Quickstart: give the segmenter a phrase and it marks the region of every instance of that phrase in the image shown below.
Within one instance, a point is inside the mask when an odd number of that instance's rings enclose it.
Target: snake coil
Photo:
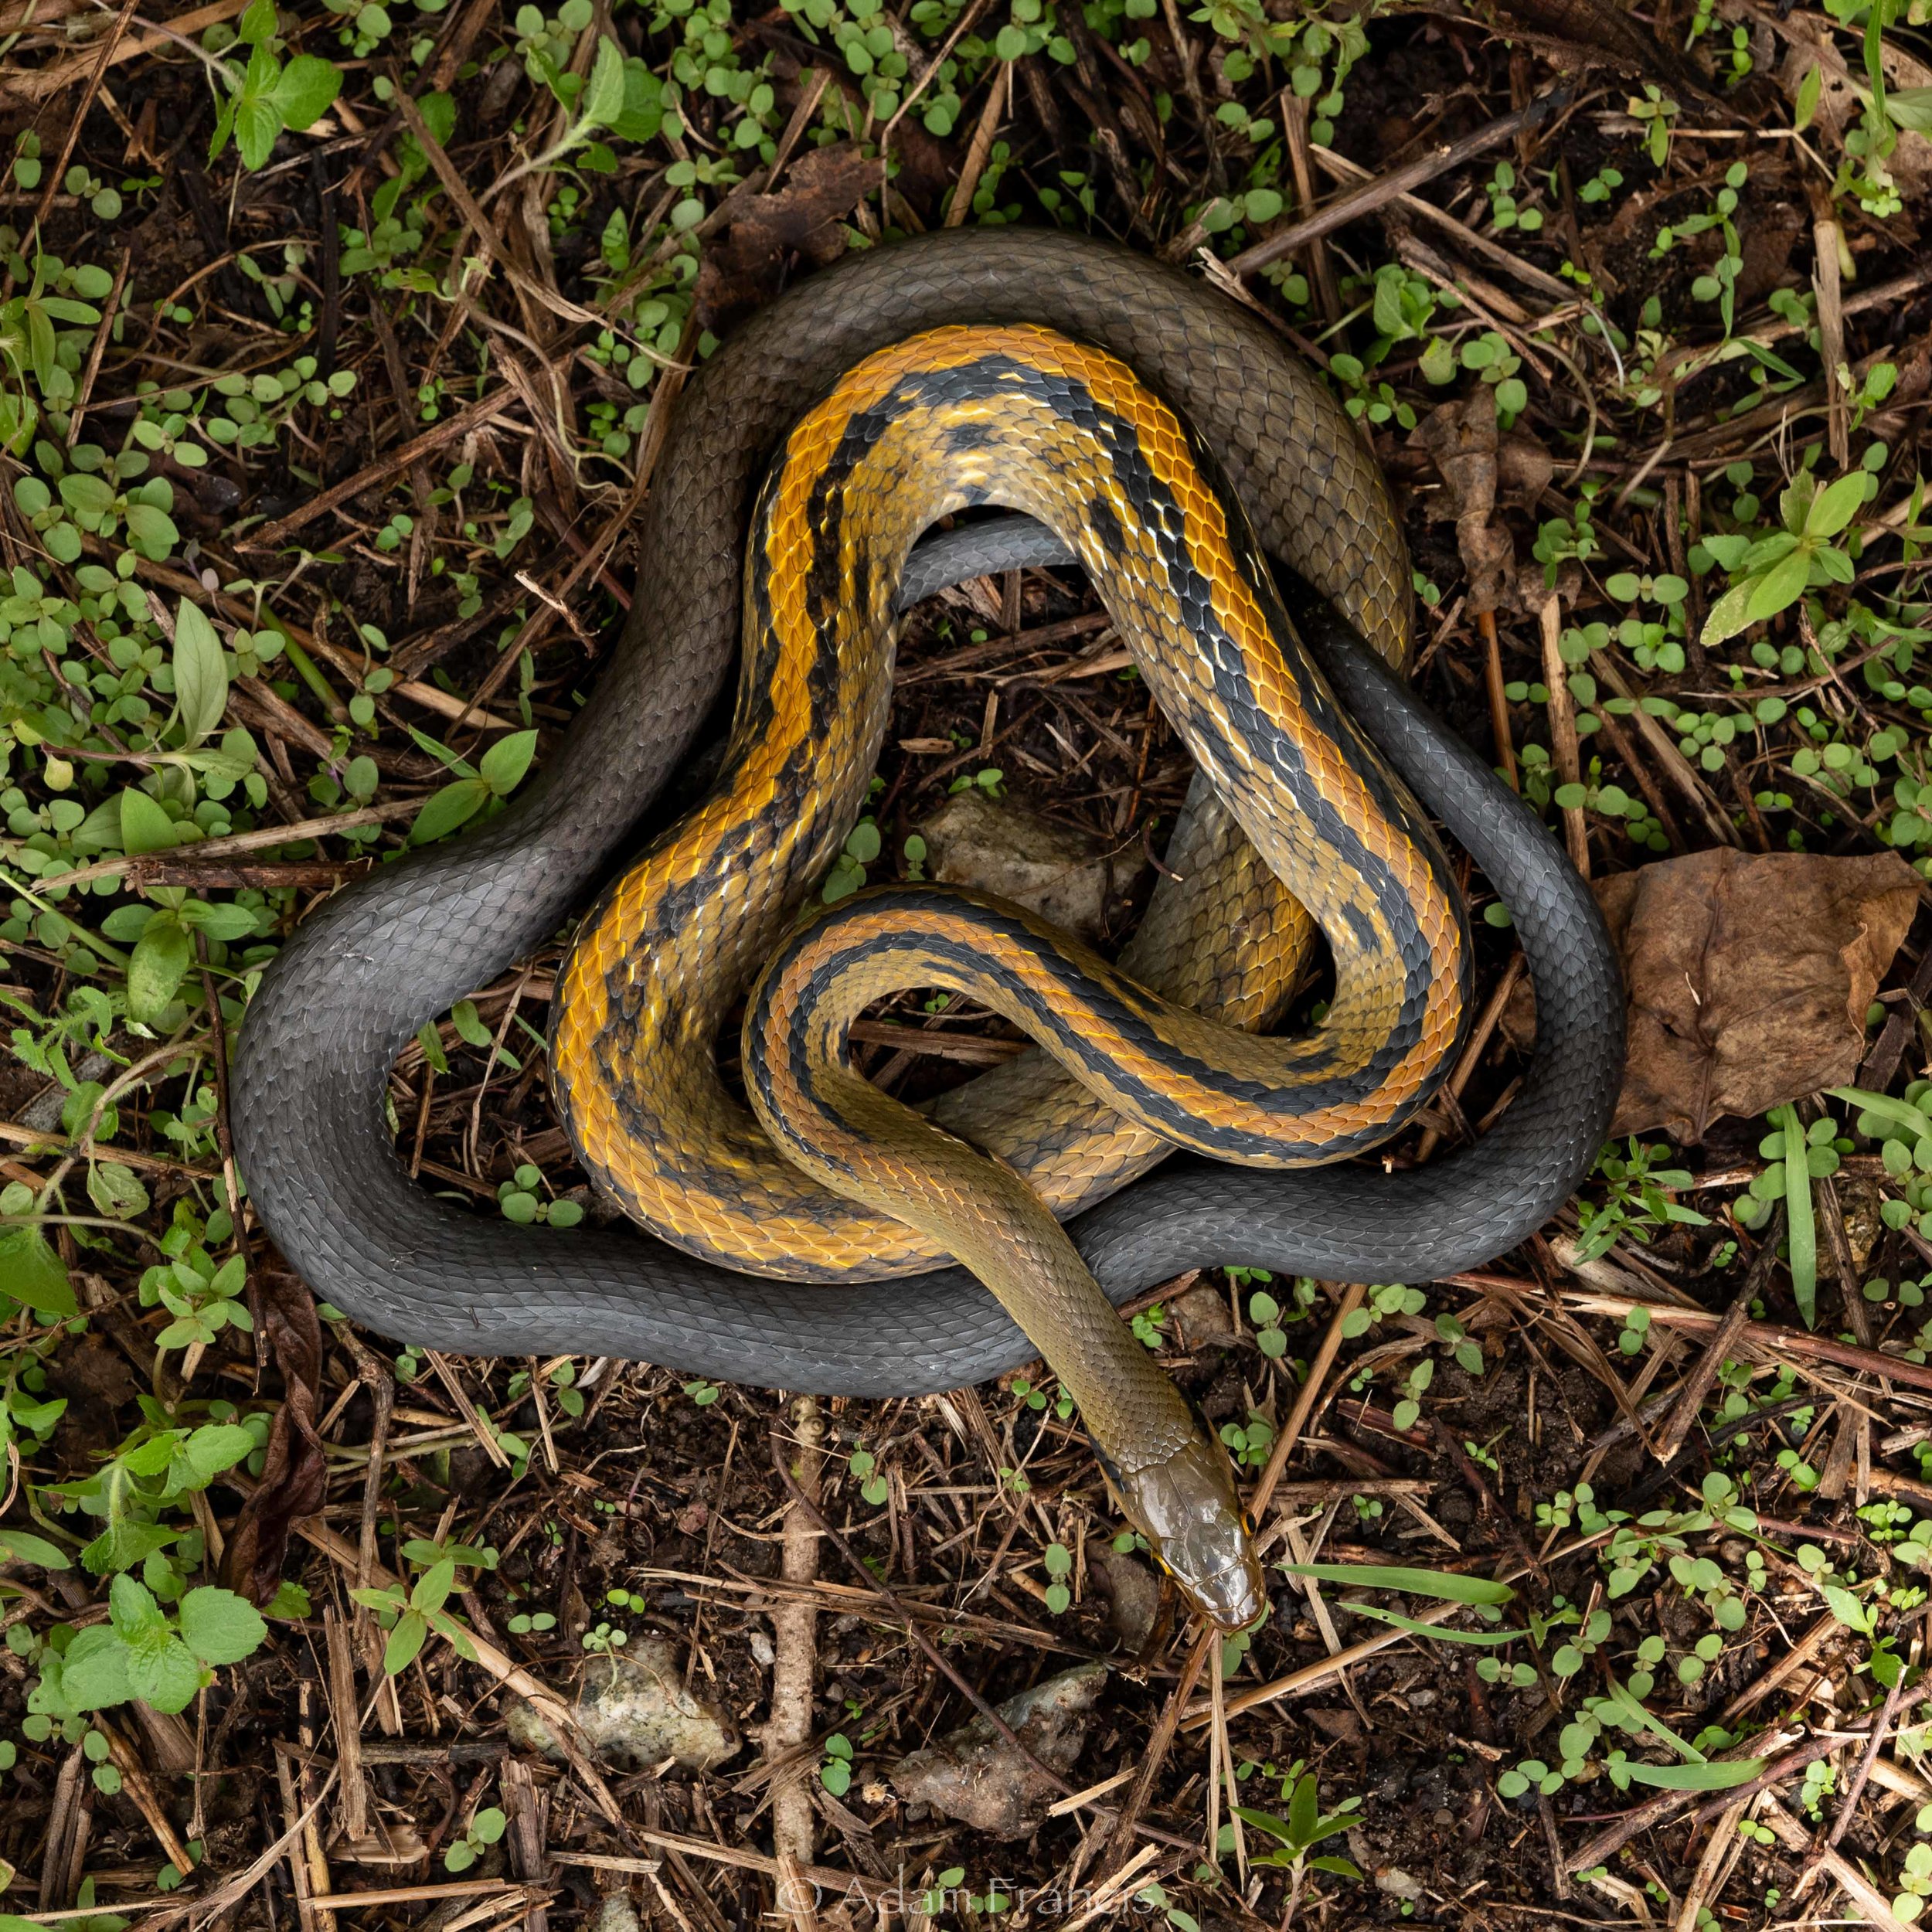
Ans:
[[[1265,541],[1349,614],[1407,597],[1387,501],[1348,420],[1260,323],[1206,288],[1116,248],[1060,234],[951,232],[853,257],[773,304],[696,376],[682,402],[644,521],[633,617],[592,705],[514,805],[472,835],[379,871],[308,920],[264,975],[236,1047],[231,1107],[238,1156],[264,1226],[316,1291],[379,1332],[469,1354],[607,1353],[746,1383],[872,1397],[947,1389],[998,1374],[1035,1352],[991,1295],[962,1270],[846,1285],[836,1292],[726,1272],[631,1231],[512,1228],[454,1209],[409,1182],[389,1143],[382,1104],[388,1066],[417,1028],[553,935],[604,874],[690,744],[728,673],[736,642],[746,512],[762,467],[793,420],[847,366],[884,345],[946,321],[1038,322],[1111,349],[1137,367],[1219,449]],[[1623,996],[1614,954],[1590,893],[1536,818],[1338,621],[1315,610],[1304,628],[1337,691],[1398,772],[1469,852],[1512,910],[1538,998],[1539,1038],[1521,1090],[1500,1124],[1479,1142],[1417,1171],[1390,1175],[1368,1167],[1263,1174],[1178,1160],[1073,1223],[1071,1232],[1101,1284],[1118,1300],[1188,1267],[1236,1264],[1337,1280],[1423,1281],[1487,1261],[1539,1227],[1587,1173],[1607,1126],[1623,1062]],[[1009,522],[930,540],[912,560],[903,595],[1060,552],[1041,530]]]

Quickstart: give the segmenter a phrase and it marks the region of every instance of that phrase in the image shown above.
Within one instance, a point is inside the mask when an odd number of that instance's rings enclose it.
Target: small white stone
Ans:
[[[645,1636],[621,1655],[587,1660],[573,1705],[580,1740],[592,1757],[613,1766],[642,1770],[670,1762],[692,1769],[709,1770],[729,1759],[740,1749],[740,1739],[729,1716],[685,1686],[684,1670],[673,1645],[661,1638]],[[509,1701],[505,1713],[506,1729],[518,1747],[559,1760],[563,1754],[549,1730],[521,1699]]]

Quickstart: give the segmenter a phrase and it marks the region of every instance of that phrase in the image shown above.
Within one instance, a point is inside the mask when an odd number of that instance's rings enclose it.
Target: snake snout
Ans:
[[[1243,1629],[1261,1615],[1267,1602],[1262,1575],[1225,1457],[1205,1439],[1196,1436],[1164,1461],[1138,1470],[1120,1485],[1123,1501],[1162,1563],[1196,1611],[1224,1630]]]

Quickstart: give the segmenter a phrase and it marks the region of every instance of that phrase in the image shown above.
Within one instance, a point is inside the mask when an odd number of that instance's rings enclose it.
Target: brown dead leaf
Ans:
[[[1549,452],[1536,438],[1513,430],[1499,435],[1497,450],[1499,495],[1504,503],[1527,510],[1533,508],[1554,478],[1556,464]]]
[[[1777,83],[1793,104],[1814,67],[1820,69],[1821,83],[1813,117],[1819,130],[1835,143],[1863,111],[1863,76],[1856,79],[1834,40],[1832,26],[1822,15],[1795,9],[1781,15],[1775,9],[1734,3],[1726,8],[1780,36],[1785,45],[1784,57],[1776,69]],[[1932,187],[1932,137],[1903,129],[1886,165],[1909,208],[1923,200]],[[1896,90],[1932,86],[1932,69],[1892,39],[1884,41],[1882,60],[1888,86]]]
[[[1855,1077],[1865,1045],[1866,1010],[1913,921],[1923,887],[1912,869],[1896,855],[1837,857],[1790,853],[1748,854],[1727,847],[1659,862],[1596,883],[1594,889],[1623,962],[1628,1002],[1628,1057],[1613,1134],[1661,1130],[1680,1145],[1696,1144],[1716,1119],[1727,1114],[1745,1118]],[[1520,996],[1505,1019],[1505,1032],[1519,1041],[1533,1028],[1533,1005]]]
[[[1493,0],[1497,10],[1516,26],[1530,30],[1527,36],[1512,36],[1545,43],[1552,51],[1592,56],[1637,77],[1666,80],[1709,99],[1712,86],[1692,61],[1671,44],[1641,26],[1612,0]]]
[[[1430,515],[1454,521],[1459,553],[1468,575],[1467,605],[1473,613],[1539,609],[1549,594],[1540,569],[1519,573],[1513,537],[1497,512],[1506,503],[1526,509],[1534,505],[1554,476],[1554,461],[1542,445],[1528,435],[1498,431],[1494,389],[1485,383],[1465,399],[1438,405],[1410,436],[1409,444],[1430,455],[1442,481],[1446,503],[1430,505]],[[1534,584],[1526,587],[1518,581],[1521,576],[1534,577]]]
[[[1493,388],[1480,384],[1466,400],[1443,403],[1424,419],[1410,437],[1411,445],[1426,450],[1434,460],[1448,501],[1442,513],[1455,522],[1458,549],[1468,574],[1467,604],[1472,612],[1493,611],[1505,598],[1506,582],[1514,562],[1514,546],[1507,529],[1495,519],[1498,483],[1498,438]]]
[[[814,267],[825,267],[844,252],[843,221],[881,180],[881,162],[849,141],[810,150],[794,162],[777,192],[743,196],[723,233],[706,248],[698,284],[698,304],[706,326],[719,328],[747,309],[764,304],[777,294],[792,255],[801,255]]]
[[[295,1522],[317,1513],[324,1502],[328,1480],[322,1447],[314,1424],[322,1366],[319,1323],[312,1297],[294,1277],[264,1269],[255,1279],[255,1316],[284,1379],[284,1397],[272,1421],[260,1478],[243,1506],[224,1556],[223,1581],[261,1608],[271,1602],[279,1586],[287,1540]]]

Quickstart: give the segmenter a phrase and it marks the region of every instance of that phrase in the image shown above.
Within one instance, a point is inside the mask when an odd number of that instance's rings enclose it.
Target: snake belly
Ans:
[[[846,1279],[840,1291],[716,1267],[633,1230],[520,1228],[468,1212],[413,1184],[396,1155],[383,1104],[389,1065],[420,1026],[549,939],[605,876],[692,743],[736,651],[748,520],[757,482],[800,414],[868,353],[945,323],[1045,324],[1123,356],[1215,447],[1268,553],[1291,564],[1361,634],[1400,656],[1408,575],[1379,473],[1332,398],[1258,320],[1202,284],[1118,247],[1058,232],[957,230],[866,252],[801,282],[736,335],[694,377],[679,404],[640,525],[633,614],[589,707],[509,808],[473,832],[379,869],[309,917],[265,971],[236,1045],[231,1092],[236,1148],[260,1223],[315,1290],[379,1333],[477,1355],[594,1352],[646,1359],[696,1375],[834,1394],[879,1396],[948,1389],[1017,1366],[1035,1350],[995,1298],[957,1267],[915,1281]],[[1245,1172],[1185,1157],[1080,1216],[1069,1230],[1107,1294],[1117,1301],[1190,1266],[1236,1264],[1345,1280],[1420,1281],[1481,1263],[1522,1240],[1569,1197],[1600,1148],[1621,1073],[1622,1002],[1616,962],[1594,901],[1543,827],[1341,626],[1309,637],[1346,705],[1509,904],[1538,995],[1538,1044],[1515,1102],[1483,1139],[1410,1173],[1360,1165],[1301,1173]],[[1236,951],[1246,915],[1203,937]],[[1011,1087],[1026,1060],[987,1077]]]

